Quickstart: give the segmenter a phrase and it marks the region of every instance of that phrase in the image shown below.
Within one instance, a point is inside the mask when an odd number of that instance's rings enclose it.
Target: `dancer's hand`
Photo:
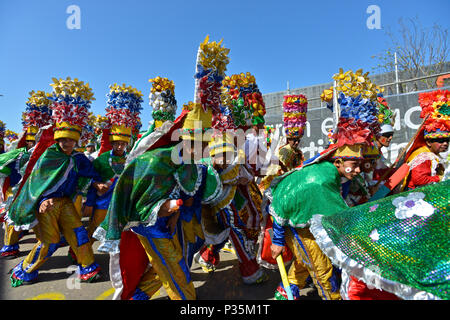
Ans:
[[[41,204],[39,208],[39,213],[44,213],[52,208],[53,208],[54,204],[53,198],[49,198],[51,199],[44,200]]]
[[[159,213],[158,211],[158,216],[160,217],[164,217],[169,216],[173,214],[178,211],[178,208],[172,209],[170,207],[170,201],[172,200],[166,200],[160,208]]]
[[[98,192],[101,195],[105,194],[109,189],[109,187],[108,185],[104,183],[95,182],[94,181],[93,186]]]
[[[272,243],[271,246],[271,254],[273,259],[276,259],[283,251],[284,253],[285,248],[284,246],[280,246]]]

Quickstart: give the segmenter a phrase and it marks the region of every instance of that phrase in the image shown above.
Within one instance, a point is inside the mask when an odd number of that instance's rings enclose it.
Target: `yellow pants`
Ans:
[[[105,218],[107,213],[107,209],[97,209],[92,213],[92,217],[90,219],[89,224],[87,229],[88,231],[88,235],[91,242],[92,243],[97,239],[92,238],[93,233],[94,233],[98,226],[102,223]]]
[[[72,201],[68,198],[54,198],[54,206],[43,213],[37,213],[38,223],[34,229],[35,234],[38,241],[23,262],[22,268],[25,272],[30,273],[38,269],[44,263],[48,260],[48,259],[59,246],[60,236],[61,232],[74,252],[80,265],[84,268],[94,263],[94,256],[92,248],[88,238],[87,232],[82,223]]]
[[[14,230],[14,226],[8,225],[5,221],[4,224],[5,228],[4,239],[4,245],[11,246],[17,244],[19,240],[20,231],[18,231]]]
[[[74,206],[76,211],[80,218],[81,220],[82,216],[82,202],[83,198],[81,194],[77,195],[74,202]]]
[[[170,299],[175,300],[195,300],[196,296],[194,285],[190,278],[190,273],[182,253],[182,249],[176,236],[172,239],[164,238],[150,238],[137,234],[137,235],[147,254],[151,267],[143,276],[138,288],[151,298],[163,285]]]
[[[316,288],[322,299],[327,300],[342,300],[339,291],[339,287],[336,283],[335,274],[333,274],[333,267],[328,257],[321,251],[309,229],[305,228],[296,228],[294,232],[289,226],[286,230],[286,244],[293,253],[295,257],[288,274],[288,278],[289,282],[296,285],[300,288],[304,287],[307,279],[310,275]]]
[[[8,225],[7,222],[4,222],[5,231],[4,236],[4,248],[9,247],[9,248],[13,247],[13,246],[18,248],[18,246],[20,231],[16,231],[13,226]],[[12,191],[12,187],[9,187],[5,195],[5,199],[8,199],[9,197],[13,197]]]

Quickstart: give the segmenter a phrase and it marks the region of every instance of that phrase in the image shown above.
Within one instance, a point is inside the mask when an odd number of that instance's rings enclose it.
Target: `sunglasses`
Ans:
[[[449,137],[445,138],[438,138],[430,139],[429,141],[433,143],[435,142],[440,143],[441,143],[441,144],[446,142],[449,143],[450,139]]]

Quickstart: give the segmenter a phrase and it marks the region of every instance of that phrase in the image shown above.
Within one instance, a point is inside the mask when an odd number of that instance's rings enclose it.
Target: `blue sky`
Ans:
[[[131,0],[123,1],[89,0],[64,0],[16,1],[0,0],[0,95],[0,120],[6,122],[8,129],[21,132],[21,114],[24,110],[29,90],[51,91],[51,77],[64,78],[68,76],[88,82],[93,89],[96,100],[92,104],[92,112],[103,115],[109,84],[125,83],[141,90],[145,97],[141,117],[144,130],[152,116],[148,101],[151,84],[147,80],[159,75],[174,80],[179,115],[183,103],[193,100],[195,59],[198,46],[209,33],[211,41],[223,38],[225,47],[231,49],[227,74],[252,72],[262,93],[286,90],[287,80],[295,88],[328,82],[339,68],[369,71],[377,63],[371,56],[382,51],[387,45],[386,28],[397,30],[398,19],[418,16],[423,26],[430,27],[434,22],[449,28],[450,0],[388,0],[331,0],[313,1],[291,0],[230,0],[226,1],[174,0],[157,1]],[[69,5],[78,5],[81,11],[81,29],[67,29],[66,22],[70,15],[65,11]],[[381,11],[381,29],[367,29],[366,22],[370,15],[365,11],[369,5],[378,5]]]

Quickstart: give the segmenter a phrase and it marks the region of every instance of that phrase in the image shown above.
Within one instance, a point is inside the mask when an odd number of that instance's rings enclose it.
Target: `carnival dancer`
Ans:
[[[222,182],[233,191],[234,196],[217,204],[213,209],[220,231],[218,237],[223,238],[224,232],[229,231],[229,238],[239,261],[240,272],[244,283],[249,284],[256,284],[266,281],[268,277],[256,260],[257,246],[262,220],[261,205],[262,197],[255,180],[255,171],[258,167],[258,175],[265,159],[260,162],[257,148],[261,146],[255,132],[252,133],[252,143],[246,145],[242,143],[243,137],[238,136],[243,130],[238,130],[233,134],[225,134],[225,140],[221,135],[210,146],[211,151],[214,155],[213,161],[218,156],[223,159],[223,144],[229,147],[227,153],[236,150],[235,163],[226,166],[221,175]],[[222,96],[223,104],[223,110],[218,115],[226,119],[230,119],[231,125],[222,119],[222,126],[219,131],[227,132],[236,128],[245,129],[251,124],[257,128],[264,124],[265,107],[253,76],[249,73],[225,77],[224,86],[228,88],[228,93]],[[220,261],[219,251],[223,248],[226,242],[226,238],[221,242],[210,238],[207,243],[196,256],[196,260],[206,272],[214,271]],[[248,162],[249,157],[244,153],[249,150],[256,160],[252,170]],[[232,177],[230,175],[237,174]]]
[[[335,90],[339,94],[336,100],[338,104],[333,104],[333,110],[338,121],[333,138],[336,142],[312,162],[275,179],[270,187],[265,193],[265,199],[270,200],[269,212],[273,218],[273,226],[272,255],[274,259],[283,251],[283,247],[287,245],[294,255],[295,259],[288,275],[291,289],[297,299],[299,290],[304,287],[310,275],[322,299],[341,299],[339,292],[339,275],[327,256],[321,251],[309,229],[309,221],[314,214],[330,215],[348,208],[341,195],[341,187],[342,179],[351,180],[360,173],[360,166],[363,159],[363,147],[372,144],[373,138],[377,132],[376,109],[374,102],[376,92],[373,85],[359,69],[356,73],[349,71],[345,73],[341,68],[339,73],[333,76],[337,83]],[[281,283],[277,290],[276,298],[281,299],[287,297],[284,288]],[[353,86],[359,90],[348,89]]]
[[[101,194],[92,186],[90,188],[88,192],[85,207],[87,215],[91,216],[88,227],[88,235],[92,242],[96,241],[92,237],[95,230],[105,218],[110,201],[117,181],[124,168],[127,154],[126,150],[132,138],[132,129],[138,124],[142,101],[142,93],[138,90],[130,86],[114,84],[110,86],[110,91],[107,95],[106,117],[110,120],[108,127],[102,129],[108,129],[108,137],[112,149],[104,152],[97,157],[93,162],[94,169],[98,172],[101,177],[103,182],[109,186],[106,192]]]
[[[56,142],[46,149],[34,166],[33,170],[22,187],[21,191],[12,204],[8,214],[8,222],[15,226],[16,230],[26,230],[33,228],[38,241],[26,258],[13,269],[11,276],[11,285],[15,287],[28,283],[36,281],[39,267],[46,261],[59,246],[61,231],[78,259],[78,278],[82,281],[94,281],[99,278],[100,266],[95,262],[92,249],[87,233],[75,208],[72,199],[76,190],[77,181],[80,176],[92,178],[99,192],[106,190],[106,185],[102,184],[90,161],[81,153],[77,153],[73,151],[87,119],[90,102],[93,98],[93,94],[89,86],[81,81],[67,77],[67,80],[53,78],[53,93],[50,98],[54,101],[51,106],[53,119],[55,123],[54,132],[54,138]]]
[[[299,147],[301,137],[303,136],[306,123],[307,99],[305,96],[300,94],[301,95],[288,95],[283,97],[283,117],[286,139],[287,144],[280,148],[278,152],[278,157],[287,171],[299,166],[303,163],[304,159],[303,155]]]
[[[419,94],[419,102],[422,109],[420,117],[424,119],[424,124],[416,140],[405,156],[406,162],[409,166],[409,173],[405,178],[402,184],[402,190],[414,189],[421,186],[441,181],[445,170],[442,159],[438,155],[448,150],[450,135],[450,111],[449,113],[450,94],[450,90],[436,90],[438,91],[427,92]]]
[[[33,91],[29,92],[30,96],[26,104],[26,110],[23,114],[23,133],[18,141],[11,146],[15,148],[5,153],[0,156],[0,176],[7,177],[1,186],[1,190],[6,190],[4,203],[1,206],[3,210],[2,217],[7,211],[18,191],[19,183],[22,178],[29,159],[36,143],[36,135],[40,127],[41,128],[51,123],[51,110],[48,108],[51,102],[48,98],[50,94],[42,91]],[[10,258],[16,258],[19,254],[19,239],[24,232],[14,230],[14,227],[9,225],[5,222],[4,225],[5,232],[4,239],[4,246],[0,249],[1,257]]]
[[[131,227],[131,231],[137,236],[138,243],[133,243],[137,248],[142,247],[147,259],[142,260],[140,271],[129,274],[125,268],[126,261],[118,256],[121,278],[113,287],[118,288],[116,296],[125,299],[149,299],[163,285],[171,299],[195,299],[196,295],[189,271],[189,245],[201,232],[201,207],[221,194],[222,186],[217,173],[212,167],[198,163],[204,156],[203,151],[211,137],[208,131],[211,127],[213,109],[218,98],[211,91],[215,77],[224,73],[228,58],[228,49],[221,48],[220,43],[208,43],[208,36],[201,46],[202,59],[206,59],[197,70],[199,75],[204,74],[198,79],[196,96],[201,97],[190,112],[183,112],[181,117],[175,120],[172,127],[177,128],[182,124],[180,135],[183,142],[173,141],[162,145],[159,141],[172,137],[172,130],[149,146],[150,150],[145,152],[130,162],[125,168],[117,183],[105,220],[95,232],[94,237],[103,241],[99,249],[122,255],[135,255],[131,248],[131,241],[125,242],[121,230]]]

